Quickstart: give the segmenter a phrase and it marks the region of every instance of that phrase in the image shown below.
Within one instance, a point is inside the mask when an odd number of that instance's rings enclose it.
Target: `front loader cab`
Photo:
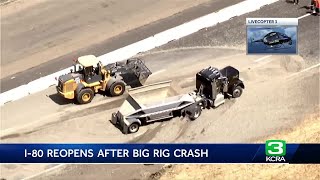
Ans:
[[[101,81],[103,78],[102,74],[101,73],[101,64],[97,58],[93,55],[88,55],[80,57],[79,57],[77,62],[83,67],[83,73],[85,82],[89,84]]]

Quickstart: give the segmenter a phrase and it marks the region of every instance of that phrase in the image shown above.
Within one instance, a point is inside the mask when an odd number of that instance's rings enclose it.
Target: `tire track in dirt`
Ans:
[[[151,141],[156,135],[162,127],[163,123],[162,121],[161,123],[159,123],[156,127],[152,129],[148,129],[146,132],[139,136],[127,142],[130,143],[146,143]]]
[[[116,108],[120,106],[124,100],[124,98],[123,98],[112,101],[109,101],[105,103],[90,107],[86,109],[81,109],[77,111],[73,112],[69,110],[63,112],[65,113],[60,117],[58,121],[50,122],[47,123],[41,126],[28,130],[24,132],[17,133],[13,133],[5,136],[0,137],[0,140],[6,140],[14,138],[17,138],[25,135],[29,135],[36,132],[49,128],[58,124],[64,122],[71,120],[75,118],[87,116],[112,109]]]
[[[74,111],[76,112],[65,111],[64,116],[63,114],[60,118],[61,122],[79,117],[89,116],[90,115],[98,113],[104,111],[116,108],[120,106],[123,102],[126,99],[122,98],[111,102],[108,102],[91,107],[87,108],[84,110]]]

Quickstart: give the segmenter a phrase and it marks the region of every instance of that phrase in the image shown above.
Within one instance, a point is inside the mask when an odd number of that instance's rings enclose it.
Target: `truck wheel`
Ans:
[[[232,94],[233,98],[237,98],[241,96],[242,94],[243,89],[239,86],[238,86],[234,88],[232,92]]]
[[[94,94],[93,90],[89,88],[86,88],[81,90],[79,91],[81,92],[77,93],[77,102],[80,104],[86,104],[91,102],[94,96]]]
[[[110,90],[110,95],[113,96],[119,96],[123,94],[125,90],[125,86],[124,82],[121,81],[117,81],[111,85]]]
[[[129,133],[135,133],[139,130],[139,126],[141,126],[137,123],[133,123],[128,127]]]
[[[195,106],[195,108],[191,110],[189,110],[188,114],[189,114],[188,118],[193,121],[194,120],[198,118],[201,114],[201,107],[199,106]]]

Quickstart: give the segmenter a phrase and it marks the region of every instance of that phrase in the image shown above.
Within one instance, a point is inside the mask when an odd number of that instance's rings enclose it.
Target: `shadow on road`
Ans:
[[[294,4],[294,0],[286,0],[286,3],[293,4]]]
[[[52,101],[59,105],[63,105],[70,104],[74,103],[74,101],[69,99],[66,99],[61,96],[57,94],[52,94],[48,96]]]
[[[121,133],[126,135],[123,131],[122,127],[118,124],[111,123],[113,122],[110,120],[108,121],[121,132]]]

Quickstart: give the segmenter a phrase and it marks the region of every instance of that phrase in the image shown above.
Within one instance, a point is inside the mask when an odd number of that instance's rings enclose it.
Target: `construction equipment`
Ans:
[[[63,75],[58,78],[58,83],[57,90],[60,95],[67,99],[73,99],[80,104],[86,104],[91,102],[95,94],[101,91],[106,93],[111,96],[120,96],[125,92],[126,86],[133,87],[131,88],[142,86],[143,84],[152,73],[151,72],[140,59],[136,58],[129,59],[124,62],[119,62],[110,64],[103,66],[101,62],[93,55],[87,55],[78,58],[75,62],[73,69],[70,70],[70,73]]]
[[[145,125],[151,122],[167,119],[177,116],[186,116],[191,120],[197,119],[201,114],[202,109],[210,108],[214,108],[224,103],[226,98],[232,97],[237,98],[241,96],[244,88],[245,88],[243,82],[239,77],[239,71],[231,66],[228,66],[220,70],[216,68],[210,67],[202,70],[196,74],[196,90],[193,92],[185,94],[162,98],[152,102],[146,102],[149,98],[130,93],[118,112],[112,114],[111,121],[114,125],[120,126],[120,128],[125,134],[130,133],[136,133],[141,125]],[[146,94],[143,90],[141,94]],[[155,84],[154,86],[159,86],[159,84]],[[145,86],[138,89],[146,88]]]

